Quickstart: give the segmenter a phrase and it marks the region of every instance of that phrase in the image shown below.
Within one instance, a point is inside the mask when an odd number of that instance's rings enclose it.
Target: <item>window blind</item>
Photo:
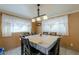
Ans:
[[[61,35],[59,34],[64,35],[68,35],[68,16],[66,15],[64,16],[58,17],[44,21],[42,23],[42,32],[57,32],[57,34]]]
[[[12,32],[31,32],[31,21],[24,19],[12,16],[4,14],[2,14],[2,36],[11,36],[12,34]]]

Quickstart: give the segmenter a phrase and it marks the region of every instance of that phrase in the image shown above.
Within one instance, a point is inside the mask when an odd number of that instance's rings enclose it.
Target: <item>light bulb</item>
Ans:
[[[32,19],[32,22],[35,22],[35,19]]]
[[[39,17],[38,16],[37,21],[41,21],[41,18]]]
[[[45,15],[44,17],[43,15],[43,19],[46,20],[49,18]]]

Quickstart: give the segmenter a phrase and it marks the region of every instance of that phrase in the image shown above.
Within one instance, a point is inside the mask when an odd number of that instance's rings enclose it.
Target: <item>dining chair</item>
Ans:
[[[24,46],[22,45],[24,45],[23,41],[23,37],[26,37],[24,36],[20,36],[21,40],[21,55],[25,54],[24,53]]]
[[[56,36],[58,34],[55,32],[51,32],[50,35]]]
[[[31,35],[36,35],[37,33],[36,32],[32,32]]]
[[[21,37],[21,55],[35,55],[40,54],[40,52],[32,47],[30,44],[29,39],[24,37]]]
[[[43,32],[44,35],[48,35],[48,32]]]
[[[27,36],[31,35],[30,34],[29,32],[23,32],[22,35]]]
[[[30,46],[29,39],[23,39],[24,47],[24,51],[25,55],[31,55]]]
[[[60,47],[60,39],[62,38],[58,38],[53,48],[49,51],[49,55],[59,55]]]

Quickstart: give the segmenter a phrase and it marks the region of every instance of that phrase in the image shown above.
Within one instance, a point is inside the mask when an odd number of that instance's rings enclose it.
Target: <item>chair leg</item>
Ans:
[[[57,54],[58,56],[60,52],[60,37],[58,40],[58,48],[57,51],[58,49]]]
[[[58,52],[57,50],[57,55],[59,55],[60,49],[59,45],[58,46],[58,50],[57,48]]]
[[[23,55],[23,50],[24,50],[22,41],[21,44],[21,55]]]
[[[23,48],[21,46],[21,55],[23,55]]]

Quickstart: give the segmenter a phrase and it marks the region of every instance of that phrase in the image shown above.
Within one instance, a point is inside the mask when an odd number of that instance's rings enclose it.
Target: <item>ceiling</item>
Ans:
[[[14,15],[26,18],[30,18],[29,19],[34,17],[37,16],[37,5],[35,4],[0,4],[0,11],[3,12]],[[40,14],[45,14],[49,17],[52,17],[65,14],[73,12],[78,12],[79,10],[79,4],[41,4],[40,7]]]

